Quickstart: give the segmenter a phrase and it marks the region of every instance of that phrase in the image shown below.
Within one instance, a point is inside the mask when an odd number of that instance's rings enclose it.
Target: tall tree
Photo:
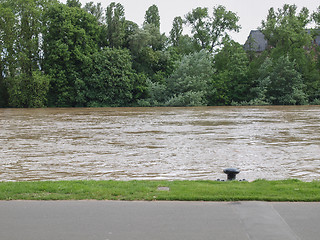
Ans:
[[[150,34],[150,41],[149,43],[151,47],[154,51],[163,49],[166,39],[165,35],[160,33],[160,17],[158,7],[155,5],[151,5],[147,10],[145,14],[145,20],[143,25],[143,29]]]
[[[40,76],[41,60],[42,42],[43,13],[47,6],[47,1],[43,0],[7,0],[1,2],[1,10],[3,14],[0,23],[2,26],[0,31],[4,42],[2,50],[2,56],[5,65],[3,75],[5,79],[6,92],[8,93],[8,101],[10,106],[15,107],[41,107],[45,105],[46,99],[46,90],[48,86],[48,78],[45,76]],[[36,95],[42,91],[39,89],[45,89],[45,94]]]
[[[101,24],[105,21],[104,10],[100,2],[95,5],[92,1],[85,4],[84,9],[89,13],[96,17],[97,21]]]
[[[315,12],[314,12],[312,16],[313,18],[313,19],[317,25],[318,29],[320,26],[320,5]]]
[[[0,107],[8,106],[8,89],[9,79],[14,77],[17,68],[16,57],[15,45],[17,38],[17,29],[15,16],[12,10],[6,2],[0,2]]]
[[[40,41],[39,41],[41,30],[41,19],[40,21],[41,9],[37,6],[37,2],[33,0],[16,0],[17,12],[21,18],[20,27],[18,31],[19,43],[17,50],[19,51],[18,57],[18,61],[21,62],[21,71],[30,77],[32,75],[32,71],[37,68],[37,66],[39,63],[39,56],[40,46],[39,48]]]
[[[156,27],[160,32],[160,19],[159,10],[157,6],[155,5],[151,5],[146,12],[145,17],[144,25],[152,25]]]
[[[136,29],[130,37],[130,49],[132,53],[133,57],[133,67],[139,72],[143,72],[152,79],[163,79],[163,75],[167,75],[168,66],[170,62],[169,56],[162,50],[164,50],[167,39],[165,35],[160,33],[160,20],[159,13],[158,9],[156,5],[152,5],[146,12],[145,17],[145,21],[142,29]]]
[[[179,16],[180,17],[175,17],[173,21],[172,28],[170,32],[170,40],[174,47],[178,46],[182,36],[183,30],[183,19]]]
[[[319,81],[318,79],[318,84],[314,86],[315,92],[315,98],[320,100],[320,45],[316,46],[316,44],[314,44],[315,46],[315,53],[317,61],[315,64],[316,65],[316,69],[318,70],[316,74],[317,74]],[[319,7],[318,6],[317,11],[314,12],[312,16],[314,21],[316,24],[315,30],[314,33],[314,37],[319,38],[320,32],[320,4]]]
[[[283,8],[279,8],[276,12],[274,8],[270,8],[268,14],[267,19],[262,21],[261,30],[272,49],[276,48],[279,55],[291,53],[296,49],[305,47],[309,46],[312,41],[311,36],[306,30],[307,26],[310,22],[309,10],[307,8],[303,8],[298,14],[297,11],[297,6],[293,5],[285,4]]]
[[[112,2],[107,8],[106,13],[106,32],[107,46],[112,47],[121,47],[124,45],[125,41],[126,26],[125,15],[125,11],[123,6],[119,3]]]
[[[191,32],[193,35],[194,41],[203,49],[209,48],[208,47],[210,40],[210,34],[209,36],[210,30],[210,26],[209,21],[210,23],[210,18],[208,12],[208,8],[203,8],[199,7],[195,9],[194,9],[185,16],[186,20],[186,21],[191,27]]]
[[[240,25],[238,25],[239,18],[236,14],[231,11],[227,11],[224,6],[219,5],[219,6],[213,8],[213,12],[212,16],[209,15],[208,8],[203,8],[199,7],[193,10],[186,15],[186,22],[190,25],[194,40],[197,42],[202,49],[206,49],[212,52],[214,48],[221,45],[225,38],[229,38],[228,31],[234,31],[238,32],[240,28]]]
[[[210,105],[229,105],[234,102],[240,103],[249,100],[248,95],[251,85],[248,78],[249,67],[249,61],[246,53],[243,48],[240,44],[233,41],[223,43],[224,47],[214,56],[214,60],[215,72],[211,86]]]
[[[91,55],[98,50],[99,26],[96,18],[81,8],[69,7],[60,3],[55,3],[48,10],[46,16],[48,20],[43,36],[44,42],[44,71],[52,77],[49,94],[49,104],[53,106],[79,106],[83,105],[84,101],[83,89],[84,85],[84,79],[89,75],[92,62]]]

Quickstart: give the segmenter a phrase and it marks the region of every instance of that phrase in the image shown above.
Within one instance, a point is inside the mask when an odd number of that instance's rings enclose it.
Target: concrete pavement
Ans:
[[[110,201],[0,201],[0,240],[114,240],[199,240],[206,239],[229,240],[294,240],[298,239],[305,240],[315,240],[320,239],[320,203],[280,203],[258,202],[132,202]]]

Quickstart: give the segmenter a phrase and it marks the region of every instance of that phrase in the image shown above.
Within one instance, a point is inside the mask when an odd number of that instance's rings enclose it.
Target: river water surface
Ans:
[[[147,179],[154,180],[161,179],[172,180],[225,179],[226,177],[222,170],[228,167],[238,167],[241,171],[237,178],[251,180],[262,178],[271,180],[278,179],[297,178],[305,181],[320,180],[320,106],[306,106],[274,107],[208,107],[186,108],[84,108],[30,109],[0,109],[0,181],[69,180],[138,180]]]

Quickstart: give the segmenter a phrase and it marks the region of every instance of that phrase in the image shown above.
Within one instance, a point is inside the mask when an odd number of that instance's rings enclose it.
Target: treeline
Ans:
[[[242,45],[232,40],[227,33],[240,30],[239,17],[221,5],[210,9],[201,7],[192,10],[183,17],[175,17],[169,37],[160,32],[160,19],[158,7],[154,5],[146,9],[145,20],[141,26],[125,18],[125,9],[121,4],[112,2],[105,10],[100,4],[88,3],[84,6],[77,0],[68,0],[65,5],[55,0],[0,0],[0,107],[87,107],[110,106],[190,106],[211,105],[320,104],[320,50],[314,39],[320,35],[320,5],[316,12],[310,12],[305,7],[298,13],[296,5],[285,5],[279,10],[270,9],[266,20],[263,20],[260,28],[268,42],[268,48],[263,52],[245,51]],[[186,25],[192,30],[189,35],[182,32]],[[311,22],[315,27],[306,31],[307,27]]]

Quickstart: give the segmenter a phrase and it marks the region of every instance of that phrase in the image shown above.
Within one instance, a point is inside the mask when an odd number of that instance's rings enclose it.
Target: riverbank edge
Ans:
[[[316,202],[320,201],[320,181],[305,182],[294,179],[276,181],[258,180],[252,182],[238,181],[233,181],[223,182],[206,180],[194,181],[154,181],[150,180],[132,181],[112,181],[114,180],[102,181],[87,180],[81,181],[51,181],[19,182],[0,182],[0,200],[114,200],[137,201],[267,201],[312,202]]]

